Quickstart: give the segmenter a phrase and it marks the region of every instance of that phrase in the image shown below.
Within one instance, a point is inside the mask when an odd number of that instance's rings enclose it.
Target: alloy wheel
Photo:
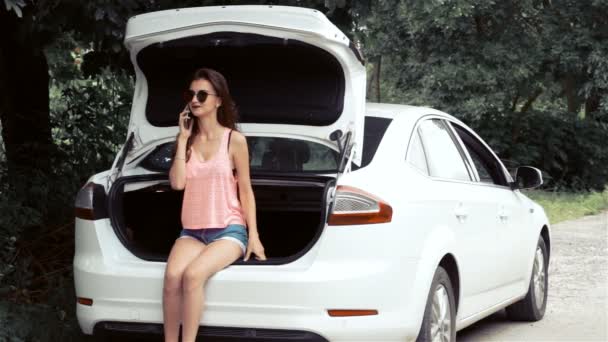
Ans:
[[[446,288],[440,284],[436,289],[433,296],[432,304],[431,323],[430,321],[431,333],[431,338],[433,342],[450,342],[451,330],[451,315],[450,302]]]
[[[533,274],[533,279],[535,300],[537,308],[540,310],[544,304],[545,286],[545,277],[544,256],[541,248],[537,247],[535,255]]]

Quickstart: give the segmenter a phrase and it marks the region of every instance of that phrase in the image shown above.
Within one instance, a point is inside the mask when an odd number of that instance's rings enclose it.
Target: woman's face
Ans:
[[[209,81],[202,79],[192,81],[189,89],[195,93],[195,94],[202,90],[208,94],[207,98],[202,102],[200,102],[196,95],[192,96],[189,103],[191,110],[193,115],[197,117],[202,117],[210,114],[217,111],[217,109],[221,103],[221,99]]]

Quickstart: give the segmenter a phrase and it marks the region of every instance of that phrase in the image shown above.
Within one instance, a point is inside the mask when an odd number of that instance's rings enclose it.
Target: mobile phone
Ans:
[[[189,129],[192,123],[192,117],[189,105],[187,105],[186,108],[186,116],[185,125],[187,129]]]

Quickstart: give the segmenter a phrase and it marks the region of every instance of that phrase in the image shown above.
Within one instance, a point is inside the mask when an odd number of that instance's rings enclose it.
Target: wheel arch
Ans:
[[[447,254],[445,254],[439,263],[439,267],[440,266],[445,269],[448,274],[451,283],[454,291],[455,301],[456,314],[458,311],[460,300],[460,277],[459,273],[458,264],[454,256],[450,253]]]
[[[551,251],[551,245],[549,229],[547,225],[543,225],[540,235],[543,239],[547,250],[547,258],[550,259]]]

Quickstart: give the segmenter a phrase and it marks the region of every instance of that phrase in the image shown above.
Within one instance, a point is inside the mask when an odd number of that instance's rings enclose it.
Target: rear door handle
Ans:
[[[466,209],[463,204],[464,203],[459,203],[454,212],[456,217],[461,223],[465,221],[467,219],[468,215],[468,213]]]
[[[504,206],[502,206],[499,211],[498,216],[501,222],[504,222],[508,220],[509,219],[509,215],[507,211]]]

